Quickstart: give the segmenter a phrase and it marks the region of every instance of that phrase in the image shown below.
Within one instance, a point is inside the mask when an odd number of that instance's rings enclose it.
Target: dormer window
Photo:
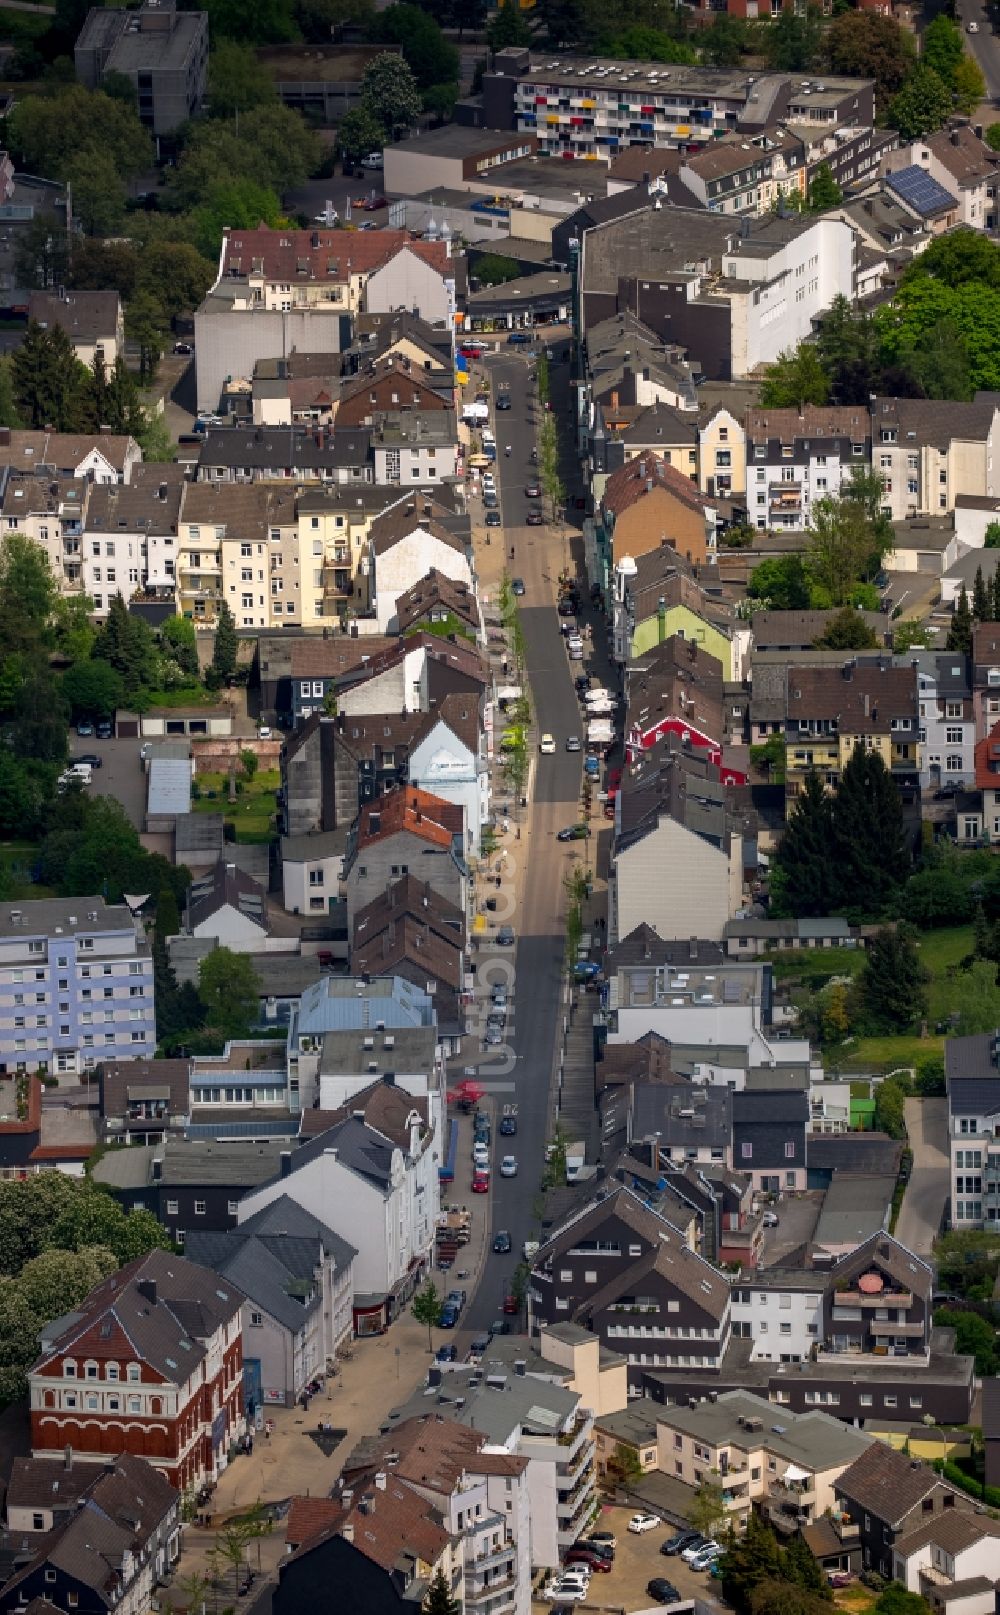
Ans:
[[[141,1380],[141,1370],[139,1365],[135,1363],[130,1363],[127,1369],[127,1378],[130,1383],[139,1383]]]
[[[74,1380],[77,1376],[77,1365],[75,1361],[71,1360],[64,1360],[63,1369],[64,1377]]]
[[[105,1368],[105,1376],[108,1381],[116,1383],[119,1379],[119,1366],[115,1363],[108,1362]]]

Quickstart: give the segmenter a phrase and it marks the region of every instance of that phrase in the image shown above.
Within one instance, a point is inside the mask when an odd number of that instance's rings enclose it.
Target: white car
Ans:
[[[642,1534],[662,1527],[662,1521],[659,1517],[649,1514],[637,1513],[631,1517],[628,1523],[628,1532],[635,1534]]]
[[[483,1144],[475,1144],[473,1150],[473,1162],[476,1168],[481,1169],[486,1169],[489,1165],[489,1149],[487,1145]]]
[[[762,1218],[762,1226],[765,1228],[774,1228],[779,1226],[780,1220],[776,1212],[771,1211],[764,1211]]]
[[[722,1546],[713,1539],[709,1540],[682,1550],[681,1556],[684,1561],[690,1564],[697,1560],[706,1558],[710,1561],[713,1556],[719,1556],[722,1552]]]
[[[553,1582],[546,1587],[542,1595],[543,1599],[548,1602],[582,1602],[586,1600],[590,1587],[580,1582],[572,1581],[570,1582]]]
[[[516,1158],[512,1155],[506,1155],[502,1160],[500,1170],[500,1176],[507,1178],[517,1177],[518,1165]]]
[[[978,33],[979,30],[977,21],[970,21],[967,26],[968,33],[973,34]]]
[[[262,740],[269,740],[272,736],[272,731],[269,725],[261,725],[258,730],[258,738]]]
[[[541,754],[546,755],[553,755],[556,751],[556,743],[551,733],[544,733],[541,738],[539,749]]]

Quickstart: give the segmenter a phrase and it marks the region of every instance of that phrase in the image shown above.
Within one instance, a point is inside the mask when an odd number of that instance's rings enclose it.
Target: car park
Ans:
[[[94,728],[93,723],[88,720],[80,720],[76,726],[76,732],[79,737],[92,737],[94,734]]]
[[[650,1580],[646,1589],[648,1595],[657,1603],[666,1604],[681,1602],[681,1595],[677,1588],[665,1578],[657,1577]]]
[[[587,1597],[589,1589],[581,1583],[573,1582],[558,1581],[547,1584],[541,1595],[546,1602],[583,1602]]]
[[[517,1176],[518,1167],[516,1158],[512,1155],[505,1155],[501,1161],[500,1172],[501,1176],[505,1178],[512,1178]]]
[[[75,755],[69,759],[70,763],[74,765],[85,765],[92,769],[103,767],[103,759],[99,754],[93,753],[83,753]]]
[[[511,1250],[511,1241],[510,1234],[505,1230],[499,1230],[494,1237],[492,1248],[494,1253],[499,1254],[509,1254]]]
[[[636,1513],[629,1520],[627,1530],[633,1534],[644,1534],[661,1526],[663,1522],[658,1516],[646,1513]]]
[[[606,1530],[598,1530],[590,1533],[585,1540],[591,1544],[599,1544],[609,1549],[613,1553],[617,1547],[617,1538],[614,1532]]]
[[[709,1561],[723,1551],[721,1545],[713,1539],[709,1539],[698,1545],[692,1545],[682,1551],[681,1556],[684,1561],[692,1565],[708,1556]]]
[[[705,1540],[702,1534],[694,1530],[682,1530],[662,1543],[660,1549],[661,1554],[668,1556],[675,1556],[680,1554],[684,1549],[702,1544]]]

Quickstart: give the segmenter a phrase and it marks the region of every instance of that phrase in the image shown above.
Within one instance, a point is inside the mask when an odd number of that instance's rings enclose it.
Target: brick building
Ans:
[[[35,1458],[57,1458],[70,1446],[78,1460],[97,1462],[124,1451],[143,1457],[181,1491],[215,1477],[226,1467],[229,1445],[243,1430],[242,1293],[213,1273],[166,1251],[155,1250],[131,1263],[96,1286],[78,1308],[51,1322],[40,1335],[41,1352],[28,1377],[32,1449]]]

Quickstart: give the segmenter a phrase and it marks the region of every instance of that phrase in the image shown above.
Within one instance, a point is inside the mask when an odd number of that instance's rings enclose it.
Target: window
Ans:
[[[784,1145],[784,1154],[786,1159],[794,1159],[796,1154],[796,1147],[794,1141],[786,1141]]]
[[[883,1397],[883,1405],[887,1408],[896,1408],[898,1404],[898,1396],[894,1393],[886,1393]]]
[[[119,1378],[119,1368],[116,1363],[108,1362],[105,1368],[105,1376],[108,1381],[113,1382],[117,1382]]]
[[[204,1215],[206,1211],[206,1201],[196,1199],[194,1202],[194,1211],[195,1215]]]
[[[741,1142],[741,1159],[746,1160],[752,1159],[752,1142]]]
[[[141,1380],[141,1371],[138,1364],[133,1363],[128,1365],[127,1372],[127,1378],[130,1383],[139,1383]]]
[[[250,1316],[250,1325],[256,1327],[261,1327],[263,1324],[263,1314],[259,1311],[251,1311]]]
[[[44,1529],[45,1523],[43,1514],[39,1513],[34,1513],[32,1519],[32,1529],[36,1531],[40,1531]]]

